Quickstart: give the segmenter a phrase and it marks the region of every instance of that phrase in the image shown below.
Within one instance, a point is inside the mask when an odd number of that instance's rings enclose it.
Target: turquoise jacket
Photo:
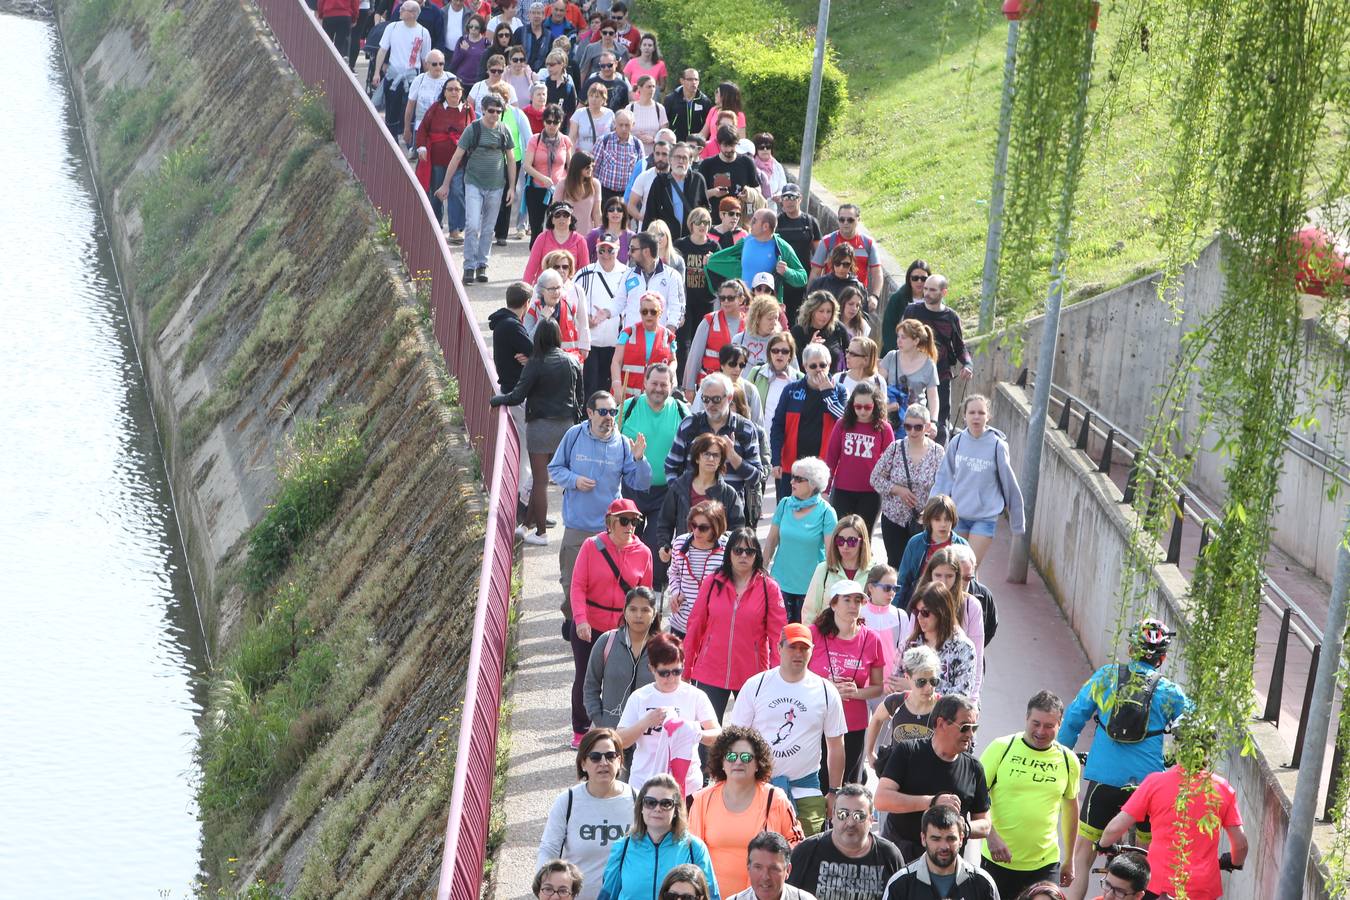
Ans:
[[[709,853],[705,844],[696,836],[689,834],[677,841],[672,833],[667,833],[659,844],[654,844],[649,836],[636,837],[626,836],[613,845],[598,900],[657,900],[661,883],[670,869],[680,864],[691,863],[699,867],[707,878],[710,893],[709,900],[721,900]]]

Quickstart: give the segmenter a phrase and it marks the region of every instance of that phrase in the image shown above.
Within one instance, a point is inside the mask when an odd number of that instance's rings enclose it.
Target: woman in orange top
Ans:
[[[771,784],[773,758],[769,746],[759,732],[748,727],[730,726],[722,731],[709,752],[708,770],[715,783],[695,793],[690,806],[689,832],[704,841],[710,853],[719,891],[724,898],[749,888],[746,860],[749,842],[763,830],[776,831],[795,846],[804,836],[791,800],[783,790]]]

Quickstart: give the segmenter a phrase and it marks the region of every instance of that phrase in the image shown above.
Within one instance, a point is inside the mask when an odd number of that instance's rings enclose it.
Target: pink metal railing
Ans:
[[[376,208],[388,218],[407,267],[419,284],[429,284],[434,332],[448,368],[458,381],[460,403],[489,488],[489,509],[443,859],[437,897],[441,900],[476,900],[480,892],[493,784],[513,557],[519,445],[515,427],[505,409],[492,410],[487,402],[495,392],[495,372],[480,330],[451,263],[449,251],[426,196],[383,121],[302,0],[257,0],[258,6],[291,65],[306,85],[322,89],[333,111],[336,143]]]

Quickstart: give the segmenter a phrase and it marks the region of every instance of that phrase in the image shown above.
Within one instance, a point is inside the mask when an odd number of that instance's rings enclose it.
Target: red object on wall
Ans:
[[[1004,0],[1002,7],[1002,11],[1005,17],[1010,21],[1018,21],[1022,16],[1022,9],[1020,0]]]
[[[1350,274],[1347,270],[1346,251],[1336,244],[1336,238],[1319,228],[1309,225],[1296,233],[1298,270],[1295,279],[1296,286],[1304,293],[1326,297],[1329,288],[1338,283],[1350,287]]]
[[[1021,0],[1004,0],[1002,7],[1002,14],[1010,21],[1018,21],[1034,12],[1036,0],[1027,0],[1025,8]],[[1092,15],[1089,27],[1093,32],[1097,29],[1100,7],[1100,3],[1094,3]]]

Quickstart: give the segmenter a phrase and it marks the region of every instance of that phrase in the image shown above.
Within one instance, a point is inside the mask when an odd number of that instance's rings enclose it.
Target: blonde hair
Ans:
[[[662,261],[671,264],[679,253],[675,250],[673,236],[667,224],[660,219],[656,219],[647,227],[646,232],[658,238],[658,249],[661,237],[665,239],[666,245],[666,255]]]
[[[543,257],[541,265],[544,270],[552,270],[560,262],[564,261],[568,264],[569,270],[572,274],[576,273],[575,259],[573,255],[570,251],[560,249],[549,252]]]
[[[706,227],[710,228],[712,224],[712,219],[710,211],[707,208],[699,206],[691,210],[686,219],[686,224],[691,228],[696,224],[700,224]]]
[[[778,316],[781,308],[775,296],[771,294],[758,294],[750,302],[748,318],[748,331],[758,334],[755,330],[763,318],[771,316],[773,323],[770,327],[769,335],[772,336],[777,330]]]
[[[826,291],[815,291],[807,295],[799,310],[797,324],[807,331],[813,330],[812,320],[817,310],[826,303],[831,304],[832,312],[832,319],[830,325],[826,328],[831,328],[838,323],[840,306],[834,295]]]
[[[850,514],[839,519],[830,537],[826,539],[825,550],[827,568],[836,569],[842,567],[842,559],[835,540],[844,530],[850,529],[856,532],[860,540],[858,551],[858,574],[865,572],[870,567],[870,534],[865,521],[860,515]]]
[[[866,360],[865,378],[870,378],[878,373],[879,348],[876,342],[867,337],[858,336],[851,339],[850,346],[854,343],[859,344]]]
[[[915,319],[904,319],[898,325],[896,331],[897,335],[903,334],[916,342],[917,348],[935,362],[939,358],[932,329],[926,324]]]

